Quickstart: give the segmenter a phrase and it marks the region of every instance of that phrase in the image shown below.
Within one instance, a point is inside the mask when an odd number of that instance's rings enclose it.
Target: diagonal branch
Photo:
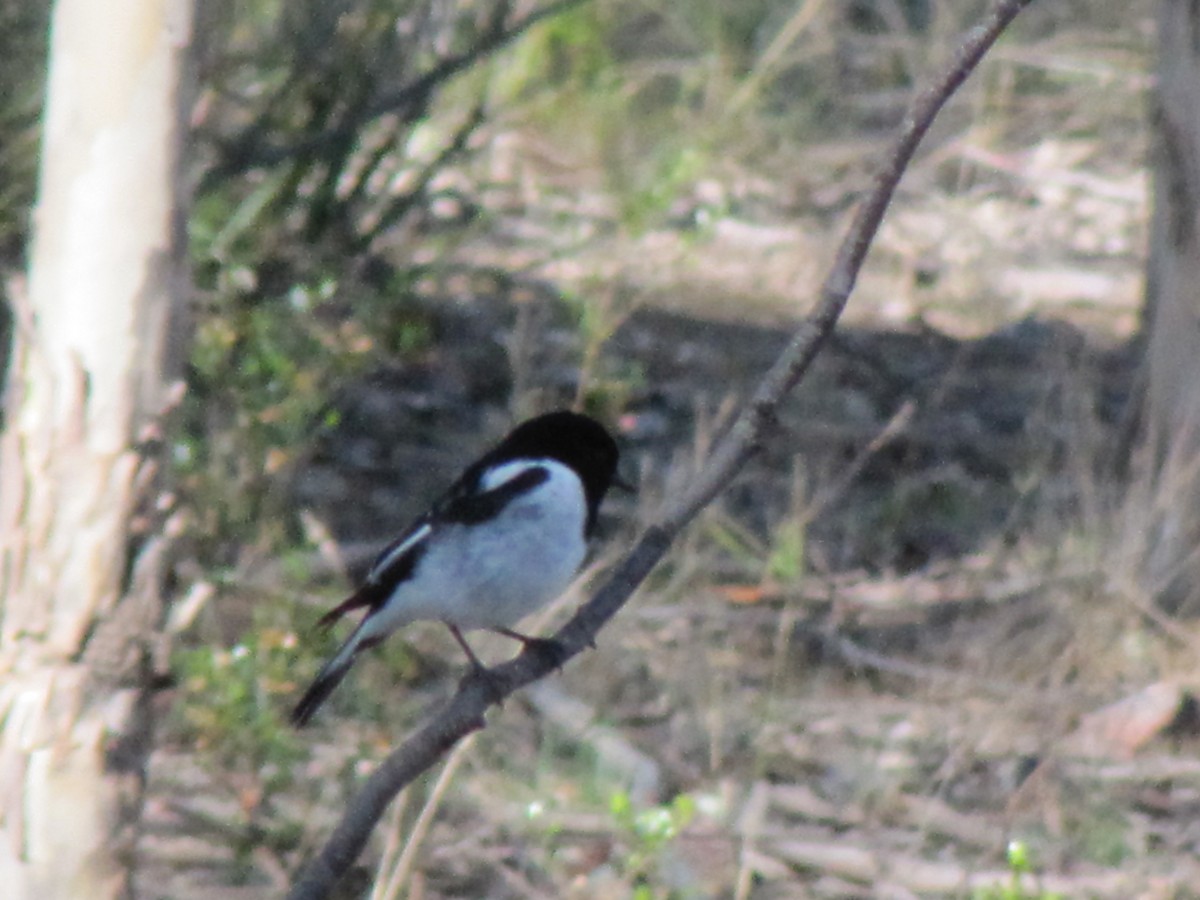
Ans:
[[[781,401],[801,379],[841,315],[895,188],[921,140],[939,111],[1017,14],[1033,0],[998,0],[982,24],[971,31],[945,73],[916,98],[846,234],[812,314],[803,322],[683,496],[666,507],[657,523],[647,528],[599,590],[553,638],[564,645],[563,661],[583,651],[660,561],[683,528],[724,489],[757,448]],[[485,726],[484,713],[520,688],[551,673],[555,662],[528,650],[492,671],[493,685],[468,674],[449,703],[384,761],[350,804],[344,817],[317,858],[304,870],[289,895],[292,900],[324,898],[354,861],[389,803],[400,790],[433,765],[456,741]]]

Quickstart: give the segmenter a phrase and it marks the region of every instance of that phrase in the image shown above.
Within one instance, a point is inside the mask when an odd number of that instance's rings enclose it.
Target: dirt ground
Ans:
[[[344,896],[390,872],[409,897],[684,897],[789,898],[1033,897],[1176,898],[1200,896],[1200,738],[1195,689],[1196,620],[1155,609],[1137,579],[1146,540],[1127,501],[1139,467],[1131,443],[1139,354],[1136,338],[1149,210],[1144,141],[1129,115],[1103,134],[1038,129],[1024,145],[978,125],[936,139],[901,190],[840,332],[784,409],[764,451],[687,534],[594,650],[501,711],[451,764],[450,775],[422,784],[383,828]],[[854,171],[820,189],[798,176],[782,191],[762,176],[696,185],[696,209],[717,193],[723,213],[698,233],[679,227],[586,240],[568,255],[544,252],[554,233],[516,189],[495,201],[528,243],[484,241],[460,249],[477,263],[527,271],[501,294],[467,279],[430,292],[435,347],[419,362],[375,374],[337,399],[341,424],[318,439],[287,495],[332,533],[350,570],[368,560],[381,530],[401,527],[514,413],[574,396],[582,378],[614,415],[635,496],[611,498],[592,575],[617,556],[663,495],[681,484],[809,303],[845,219]],[[329,830],[349,790],[455,683],[459,656],[439,630],[414,628],[404,651],[368,665],[360,683],[389,694],[375,717],[332,715],[303,736],[307,751],[290,791],[264,804],[256,778],[198,767],[188,748],[167,741],[153,765],[144,889],[158,897],[274,897]],[[564,292],[586,291],[605,312],[595,356]],[[1023,894],[998,892],[1012,877],[1006,854],[1016,840],[1032,854]],[[1144,96],[1145,76],[1135,72],[1113,87],[1102,71],[1078,90]],[[582,192],[539,173],[540,200]],[[521,134],[512,134],[495,151],[524,159]],[[815,171],[847,171],[822,162],[834,149],[812,148]],[[489,659],[512,652],[500,639],[484,643]],[[548,617],[559,622],[581,594],[574,592]],[[299,606],[326,604],[337,585]],[[1060,121],[1056,109],[1040,109],[1032,119]],[[412,859],[396,848],[415,832]]]

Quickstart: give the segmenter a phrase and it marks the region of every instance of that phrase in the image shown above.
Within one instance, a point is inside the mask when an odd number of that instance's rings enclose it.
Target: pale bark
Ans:
[[[0,894],[16,898],[111,897],[127,895],[149,734],[149,679],[158,660],[164,537],[130,531],[135,513],[154,508],[152,463],[137,451],[164,404],[173,357],[171,324],[184,286],[179,167],[186,49],[190,39],[192,0],[58,0],[54,14],[37,211],[27,297],[14,303],[15,331],[6,402],[6,428],[0,448],[0,720]]]
[[[1154,114],[1154,204],[1147,300],[1149,312],[1147,435],[1150,450],[1147,480],[1151,490],[1136,493],[1135,529],[1142,549],[1146,585],[1157,601],[1175,612],[1200,613],[1200,372],[1200,8],[1189,0],[1160,0],[1160,84]]]

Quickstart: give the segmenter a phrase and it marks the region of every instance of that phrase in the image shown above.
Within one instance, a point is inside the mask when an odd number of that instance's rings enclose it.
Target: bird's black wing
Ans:
[[[317,623],[318,627],[328,627],[347,613],[360,608],[376,609],[384,603],[398,584],[410,577],[425,549],[427,539],[433,530],[427,513],[383,549],[376,558],[364,583],[350,596],[320,618]]]
[[[492,489],[484,491],[466,490],[448,493],[436,509],[435,518],[437,522],[461,525],[480,525],[496,517],[515,499],[533,490],[548,480],[551,474],[545,466],[532,466]]]

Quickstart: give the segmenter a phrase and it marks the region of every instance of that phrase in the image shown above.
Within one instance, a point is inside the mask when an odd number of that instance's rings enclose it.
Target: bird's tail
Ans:
[[[315,713],[343,679],[353,665],[358,653],[378,642],[378,638],[363,637],[364,620],[332,658],[321,669],[311,685],[294,708],[290,716],[291,723],[298,728],[305,726]]]

